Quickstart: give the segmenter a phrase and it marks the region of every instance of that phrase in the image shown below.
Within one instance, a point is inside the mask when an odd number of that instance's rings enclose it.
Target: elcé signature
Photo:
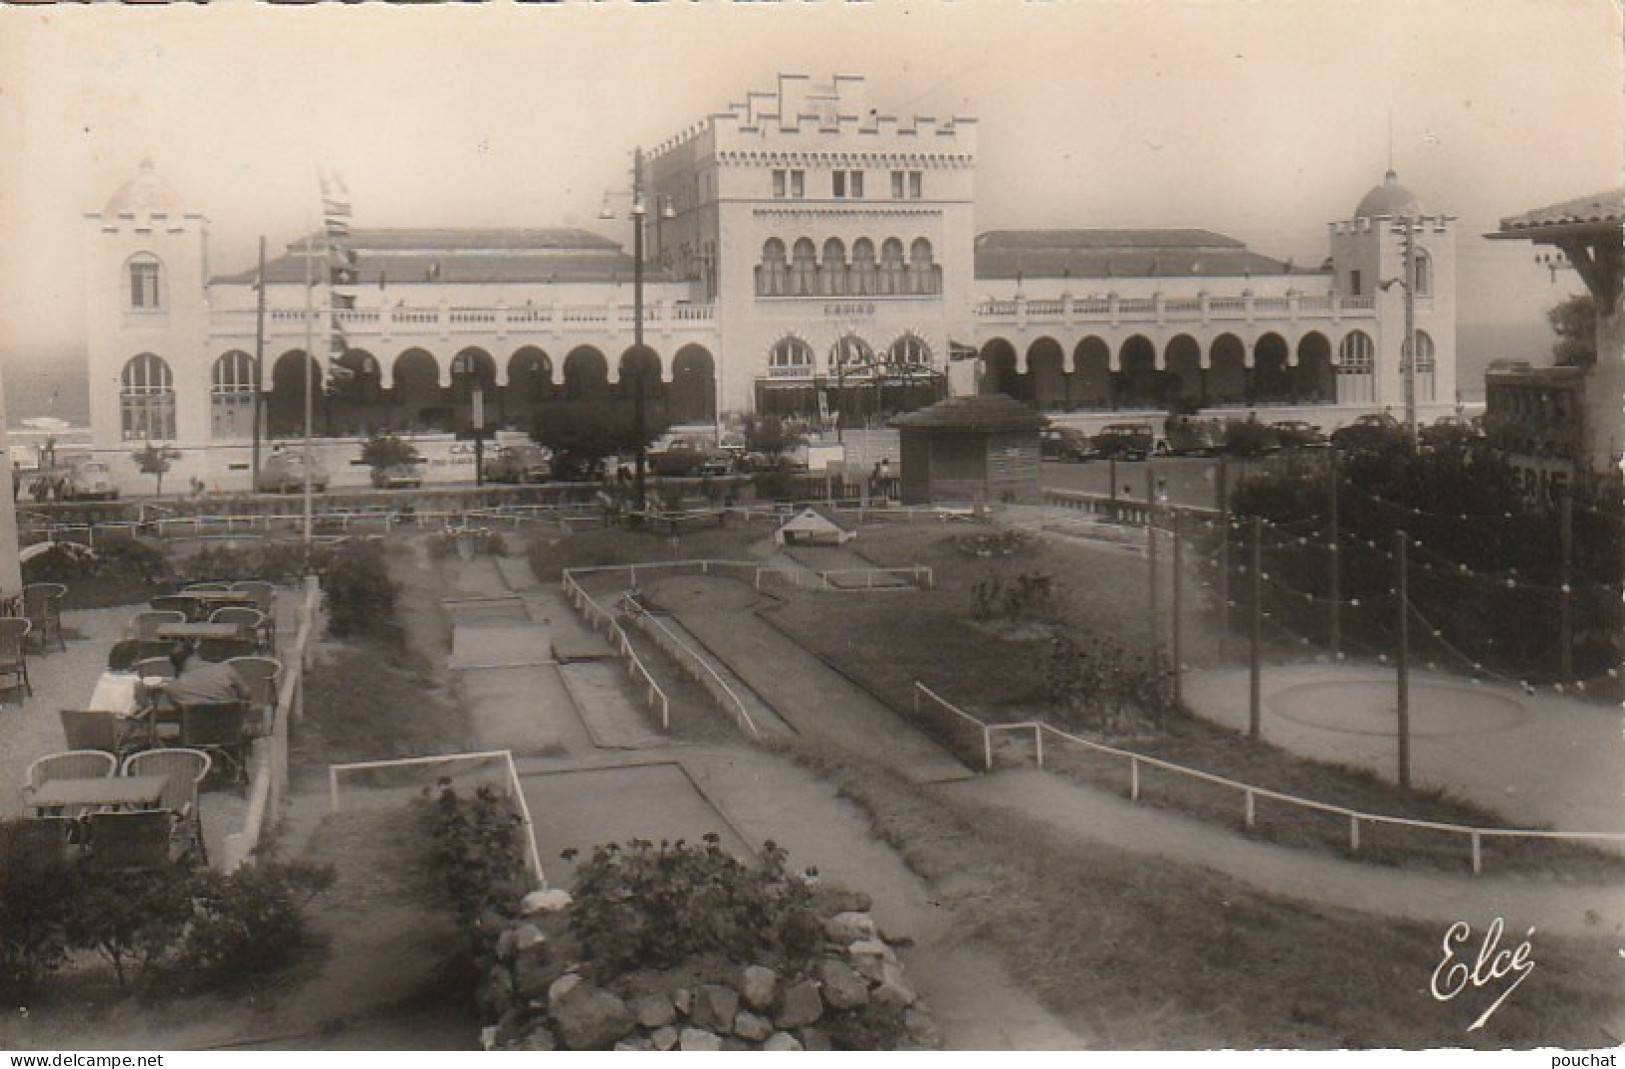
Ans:
[[[1472,964],[1464,957],[1458,955],[1458,949],[1472,937],[1472,927],[1465,921],[1455,922],[1447,931],[1441,944],[1443,955],[1433,973],[1430,986],[1433,997],[1442,1002],[1451,1000],[1470,987],[1476,990],[1516,974],[1490,1006],[1467,1028],[1468,1032],[1481,1028],[1535,967],[1530,939],[1536,930],[1533,926],[1528,929],[1525,939],[1513,949],[1500,949],[1504,928],[1504,920],[1498,916],[1485,931]]]

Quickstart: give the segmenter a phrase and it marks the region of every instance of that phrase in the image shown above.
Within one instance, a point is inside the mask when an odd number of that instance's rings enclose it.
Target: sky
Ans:
[[[1483,241],[1501,217],[1623,183],[1621,21],[1613,0],[973,0],[873,3],[700,3],[511,5],[266,5],[0,7],[0,366],[13,393],[72,368],[83,352],[85,222],[148,157],[193,210],[210,218],[212,270],[249,269],[261,233],[276,251],[313,223],[319,170],[336,170],[350,186],[357,226],[582,226],[629,238],[596,217],[606,195],[627,189],[633,146],[652,146],[786,73],[865,75],[871,103],[883,112],[978,119],[977,227],[1201,227],[1236,236],[1266,255],[1317,265],[1327,254],[1326,223],[1345,218],[1391,162],[1426,209],[1458,216],[1460,329],[1481,356],[1543,356],[1544,308],[1583,288],[1571,272],[1552,279],[1526,243]]]

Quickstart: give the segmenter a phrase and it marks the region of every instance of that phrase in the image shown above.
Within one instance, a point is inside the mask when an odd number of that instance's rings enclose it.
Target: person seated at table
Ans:
[[[224,662],[210,662],[198,656],[192,643],[180,642],[172,650],[169,657],[177,676],[163,685],[163,695],[172,705],[242,701],[249,701],[253,694],[246,682],[233,666]]]
[[[138,639],[123,639],[114,643],[108,655],[107,671],[119,673],[134,673],[138,662],[142,659],[144,651],[143,642]]]

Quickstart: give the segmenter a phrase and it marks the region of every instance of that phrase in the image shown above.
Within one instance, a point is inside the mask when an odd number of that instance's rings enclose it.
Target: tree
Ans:
[[[370,467],[375,474],[386,469],[419,463],[422,459],[414,444],[385,431],[378,431],[363,444],[361,461]]]
[[[162,484],[164,475],[170,471],[173,462],[181,457],[180,451],[172,447],[156,445],[148,441],[142,449],[132,454],[132,458],[137,465],[141,473],[156,476],[156,496],[162,497]]]
[[[1557,338],[1552,347],[1554,362],[1559,366],[1591,367],[1596,363],[1596,307],[1591,294],[1576,294],[1547,310],[1547,318]]]
[[[574,402],[549,403],[540,409],[531,437],[553,451],[556,477],[568,479],[590,475],[603,459],[611,454],[635,451],[640,443],[629,405],[609,402]],[[645,445],[664,431],[664,420],[646,417],[646,439],[640,444]]]
[[[776,467],[783,453],[797,444],[795,436],[786,429],[782,421],[776,416],[769,415],[756,419],[747,419],[745,427],[746,446],[749,451],[761,453],[768,458],[772,466]]]

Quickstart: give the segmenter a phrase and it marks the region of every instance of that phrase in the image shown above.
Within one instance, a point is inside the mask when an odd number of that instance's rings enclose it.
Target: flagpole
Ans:
[[[264,361],[264,328],[266,305],[265,265],[266,255],[266,239],[262,234],[259,243],[259,255],[257,280],[256,335],[254,362],[254,393],[252,415],[251,493],[258,493],[260,486],[263,399],[264,393],[263,365]]]

